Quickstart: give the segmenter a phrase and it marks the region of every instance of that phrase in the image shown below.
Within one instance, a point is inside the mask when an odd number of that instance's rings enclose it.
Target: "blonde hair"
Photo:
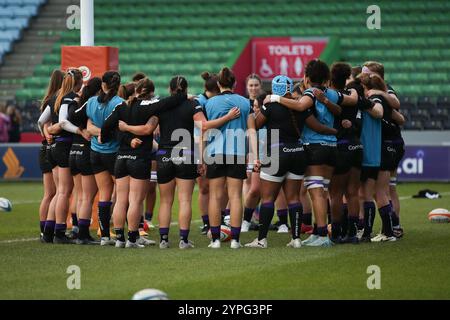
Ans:
[[[362,73],[356,78],[360,78],[361,84],[368,88],[369,90],[372,89],[381,90],[386,92],[387,88],[385,83],[383,79],[377,74],[370,74]]]
[[[73,91],[74,87],[82,81],[82,74],[80,70],[76,69],[72,69],[68,70],[64,77],[61,88],[56,99],[54,109],[56,114],[57,113],[58,114],[61,104],[63,97],[69,93]]]

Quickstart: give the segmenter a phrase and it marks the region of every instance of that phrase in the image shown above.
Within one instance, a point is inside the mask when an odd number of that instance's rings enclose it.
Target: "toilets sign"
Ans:
[[[271,80],[274,76],[282,74],[297,80],[302,78],[304,74],[304,68],[309,61],[320,57],[320,55],[325,48],[328,42],[327,38],[312,39],[292,38],[267,38],[263,39],[258,39],[253,41],[252,54],[252,71],[260,75],[263,80]]]

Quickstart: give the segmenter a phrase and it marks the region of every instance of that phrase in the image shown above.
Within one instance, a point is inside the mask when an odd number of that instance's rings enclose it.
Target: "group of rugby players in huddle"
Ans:
[[[276,229],[280,233],[291,233],[289,247],[320,246],[347,243],[394,241],[404,235],[399,220],[399,200],[396,191],[396,169],[404,153],[404,146],[399,127],[406,121],[399,111],[400,104],[393,89],[384,82],[384,66],[377,62],[366,62],[363,67],[352,67],[346,63],[336,62],[330,68],[321,60],[312,60],[306,65],[304,79],[296,84],[287,76],[281,75],[272,79],[271,94],[263,92],[261,79],[254,73],[246,78],[248,99],[233,92],[236,80],[232,71],[225,67],[217,74],[203,73],[205,93],[195,96],[188,94],[188,81],[182,76],[173,77],[169,84],[170,97],[160,99],[156,96],[153,82],[142,73],[136,74],[131,83],[122,84],[119,72],[107,71],[101,78],[92,78],[83,86],[82,73],[77,69],[53,72],[41,108],[38,124],[43,138],[39,161],[43,173],[44,193],[40,208],[41,241],[48,243],[67,243],[113,245],[118,248],[142,248],[156,243],[148,238],[147,227],[151,227],[157,185],[159,189],[158,219],[161,249],[169,248],[169,231],[175,192],[178,200],[179,249],[195,247],[188,238],[192,217],[192,199],[195,183],[199,185],[198,205],[203,222],[202,233],[210,235],[210,248],[220,248],[221,225],[228,224],[231,234],[231,249],[241,248],[240,232],[258,231],[258,237],[244,247],[267,248],[269,229]],[[89,232],[94,201],[98,193],[99,242]],[[382,223],[381,233],[371,237],[377,207]],[[72,232],[67,233],[67,212],[72,212]],[[279,220],[271,225],[276,208]],[[302,233],[310,234],[305,241],[299,238]]]

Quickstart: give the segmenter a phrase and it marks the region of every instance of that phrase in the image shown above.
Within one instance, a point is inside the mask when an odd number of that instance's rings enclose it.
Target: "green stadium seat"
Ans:
[[[449,18],[450,2],[433,0],[425,2],[417,0],[407,2],[401,1],[380,0],[376,3],[382,8],[382,30],[370,30],[366,28],[366,11],[369,1],[356,2],[349,0],[299,3],[293,0],[247,2],[238,0],[223,0],[219,2],[207,0],[111,0],[95,0],[96,45],[111,45],[119,47],[120,70],[124,79],[128,79],[137,71],[147,71],[162,94],[166,94],[167,83],[172,75],[183,74],[188,78],[191,90],[202,91],[203,82],[199,75],[206,70],[217,72],[228,60],[241,40],[253,36],[294,36],[303,37],[334,36],[340,40],[341,58],[354,65],[369,60],[379,60],[385,64],[386,76],[399,93],[413,96],[429,92],[438,92],[439,84],[448,82],[450,71],[450,35]],[[25,89],[17,91],[19,97],[28,97],[36,93],[39,85],[44,85],[52,70],[60,65],[60,45],[79,45],[79,30],[69,30],[61,33],[61,38],[52,48],[51,53],[45,55],[42,64],[36,67],[32,76],[24,81]],[[43,87],[38,94],[35,98],[41,98]],[[52,31],[42,31],[50,35]]]

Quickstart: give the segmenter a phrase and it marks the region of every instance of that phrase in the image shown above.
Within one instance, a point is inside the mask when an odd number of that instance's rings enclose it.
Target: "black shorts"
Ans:
[[[149,156],[149,161],[156,161],[156,153],[157,151],[152,152],[154,151],[152,151]]]
[[[164,184],[169,182],[176,178],[183,179],[196,179],[199,175],[197,171],[197,166],[194,161],[194,156],[192,151],[185,151],[181,150],[177,151],[173,151],[173,149],[159,149],[156,154],[157,168],[157,182],[160,184]],[[147,164],[150,170],[150,163]]]
[[[396,151],[392,143],[393,142],[388,142],[384,141],[381,146],[382,150],[381,151],[381,157],[380,170],[383,171],[392,171],[396,169],[397,168],[395,160],[396,158]]]
[[[398,143],[394,142],[393,146],[396,152],[395,151],[395,156],[394,161],[395,169],[399,166],[401,161],[403,158],[405,154],[405,147],[404,142],[402,142]]]
[[[139,155],[127,154],[118,154],[115,164],[115,176],[117,180],[124,177],[129,176],[135,179],[144,180],[149,180],[151,176],[151,161],[149,157]]]
[[[69,168],[69,159],[71,146],[71,142],[57,142],[51,146],[50,150],[49,159],[50,163],[51,163],[61,168]]]
[[[91,150],[90,154],[90,158],[91,166],[93,173],[96,174],[100,173],[104,171],[108,171],[113,177],[115,175],[114,170],[117,154],[118,153],[101,153]]]
[[[53,168],[57,165],[56,164],[49,161],[49,155],[51,151],[51,146],[47,145],[43,145],[40,147],[39,154],[39,163],[40,169],[43,174],[47,173],[51,173]]]
[[[228,177],[243,180],[247,178],[247,173],[246,156],[238,156],[232,155],[228,156],[218,155],[215,158],[215,162],[211,164],[207,164],[207,169],[206,176],[208,179],[212,179],[224,177]],[[213,159],[207,159],[211,161]]]
[[[303,180],[307,165],[306,158],[306,153],[301,145],[296,144],[294,145],[280,145],[278,155],[271,150],[269,159],[272,159],[269,164],[263,164],[261,169],[260,178],[264,180],[281,183],[286,179],[295,180]]]
[[[337,147],[336,165],[334,170],[334,174],[337,175],[345,174],[349,172],[351,168],[361,169],[363,156],[363,145],[360,143],[355,142],[355,143],[350,142],[348,143],[339,143]]]
[[[369,179],[375,180],[376,181],[378,177],[378,172],[379,174],[380,168],[378,167],[371,167],[363,166],[361,170],[361,174],[360,179],[361,182],[365,182]]]
[[[90,158],[91,150],[89,144],[73,144],[70,153],[69,163],[70,165],[72,175],[80,174],[84,176],[93,175],[93,171],[91,165]]]
[[[310,145],[305,145],[305,149],[307,157],[307,162],[308,166],[313,165],[325,165],[335,167],[336,163],[337,153],[337,147],[318,144],[308,144]]]

